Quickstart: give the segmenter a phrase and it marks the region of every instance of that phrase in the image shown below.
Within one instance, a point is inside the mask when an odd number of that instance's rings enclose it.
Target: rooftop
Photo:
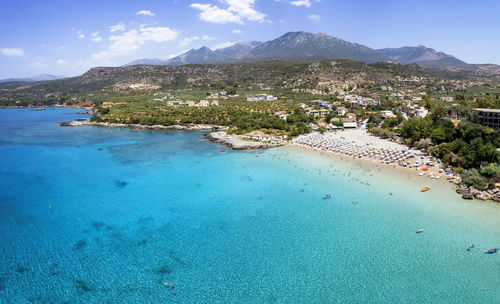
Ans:
[[[485,112],[489,112],[500,113],[500,109],[495,109],[479,108],[474,108],[475,111]]]

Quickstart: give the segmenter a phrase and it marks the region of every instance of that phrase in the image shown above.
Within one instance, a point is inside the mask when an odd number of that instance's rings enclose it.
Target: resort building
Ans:
[[[346,114],[347,110],[345,107],[339,107],[335,110],[337,110],[337,114],[340,116],[342,116]]]
[[[384,110],[386,111],[380,111],[380,115],[384,118],[391,118],[396,117],[393,112],[389,110]]]
[[[280,118],[278,119],[287,120],[287,117],[291,115],[290,114],[286,112],[282,111],[280,112],[276,112],[275,115],[276,115]]]
[[[277,101],[278,99],[278,98],[272,95],[264,94],[260,94],[256,96],[251,95],[247,95],[247,100],[248,102],[263,101]]]
[[[418,118],[425,118],[427,116],[428,112],[428,110],[422,107],[420,108],[415,110],[415,117]]]
[[[357,125],[356,118],[351,118],[345,117],[347,118],[342,118],[343,126],[345,128],[357,128]]]
[[[493,128],[500,128],[500,109],[493,109],[475,108],[474,110],[478,115],[480,119],[480,123],[484,126],[487,126]]]

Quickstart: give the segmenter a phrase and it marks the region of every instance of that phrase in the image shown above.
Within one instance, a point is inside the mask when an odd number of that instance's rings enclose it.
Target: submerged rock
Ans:
[[[79,250],[83,249],[86,245],[87,244],[85,240],[80,240],[74,245],[73,249],[75,250]]]
[[[125,188],[123,187],[127,186],[128,183],[124,181],[120,180],[115,180],[114,183],[115,186],[119,188]]]

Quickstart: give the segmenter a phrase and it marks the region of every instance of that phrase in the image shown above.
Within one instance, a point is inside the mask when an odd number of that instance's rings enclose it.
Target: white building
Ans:
[[[415,117],[418,118],[425,118],[427,116],[428,112],[428,110],[422,107],[420,108],[415,110]]]
[[[337,110],[337,114],[340,116],[342,116],[346,114],[347,110],[345,107],[339,107],[335,110]]]
[[[207,100],[200,100],[200,103],[199,101],[198,106],[202,107],[206,107],[210,105],[210,102]]]

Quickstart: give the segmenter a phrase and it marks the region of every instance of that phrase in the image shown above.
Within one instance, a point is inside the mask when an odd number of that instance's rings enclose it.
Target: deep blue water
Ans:
[[[0,303],[405,303],[475,303],[496,302],[500,297],[500,256],[483,254],[486,249],[500,246],[500,209],[496,204],[460,200],[451,186],[442,181],[432,181],[407,173],[292,148],[257,151],[219,151],[221,147],[205,140],[201,132],[141,131],[87,127],[59,127],[58,122],[86,116],[75,114],[76,109],[60,108],[40,111],[25,109],[0,109]],[[429,184],[432,190],[421,194],[418,189]],[[332,199],[321,199],[327,193],[334,194]],[[418,228],[426,228],[423,234],[414,233]],[[465,251],[474,242],[473,251]]]

